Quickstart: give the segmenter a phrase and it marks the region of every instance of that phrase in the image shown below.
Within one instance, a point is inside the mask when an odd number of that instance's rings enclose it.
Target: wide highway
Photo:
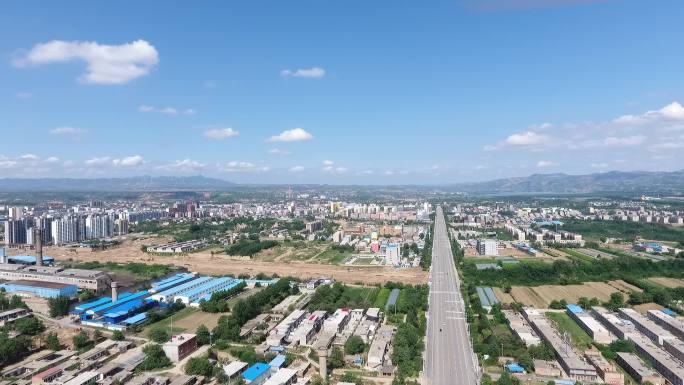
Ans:
[[[461,294],[459,290],[460,282],[456,272],[442,207],[438,206],[436,212],[433,241],[432,264],[430,274],[430,285],[428,319],[426,342],[426,352],[424,359],[423,380],[428,385],[475,385],[479,383],[478,368],[469,338],[464,306]]]

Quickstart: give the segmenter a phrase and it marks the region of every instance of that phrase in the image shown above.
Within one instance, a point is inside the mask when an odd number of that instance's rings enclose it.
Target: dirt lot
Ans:
[[[494,288],[496,296],[503,304],[512,301],[539,308],[545,308],[549,305],[551,301],[564,299],[569,303],[576,303],[578,299],[582,297],[591,298],[595,297],[602,301],[607,301],[612,293],[624,290],[602,282],[587,282],[580,285],[547,285],[536,287],[513,286],[510,295],[502,292],[500,288]],[[627,288],[624,292],[630,292]]]
[[[273,262],[241,258],[202,252],[179,256],[161,256],[151,255],[141,251],[141,246],[165,242],[164,238],[148,238],[125,241],[121,246],[102,251],[91,251],[86,249],[63,247],[47,247],[44,254],[52,256],[57,260],[90,261],[126,263],[131,262],[170,264],[184,267],[191,271],[209,275],[235,275],[244,274],[255,275],[259,273],[264,273],[270,275],[275,273],[281,276],[292,276],[303,279],[319,277],[329,277],[345,283],[355,283],[360,282],[371,285],[393,281],[411,284],[427,283],[427,273],[418,268],[406,269],[397,269],[389,267],[361,267],[328,265],[301,261],[293,261]]]
[[[626,294],[627,294],[632,291],[641,293],[643,290],[636,286],[630,284],[622,280],[616,280],[612,281],[609,281],[608,284],[612,286]]]
[[[684,281],[679,279],[672,278],[656,277],[648,278],[648,280],[652,282],[665,287],[670,288],[684,287]]]
[[[207,328],[212,329],[216,326],[220,317],[225,314],[221,313],[207,313],[200,311],[194,313],[189,316],[176,321],[174,320],[173,328],[182,328],[186,330],[195,331],[199,325],[204,324]]]
[[[664,309],[664,307],[655,303],[644,303],[646,304],[642,304],[633,306],[633,309],[640,313],[645,314],[649,310],[660,310]]]

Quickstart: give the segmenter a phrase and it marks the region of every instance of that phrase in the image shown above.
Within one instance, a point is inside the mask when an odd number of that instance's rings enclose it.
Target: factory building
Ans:
[[[648,318],[653,321],[657,324],[673,334],[680,339],[684,338],[684,323],[678,319],[669,315],[662,311],[658,310],[649,310],[647,313]]]
[[[46,282],[30,280],[16,280],[0,285],[0,287],[9,293],[13,293],[22,296],[36,296],[44,298],[69,297],[69,298],[77,296],[78,290],[77,286],[51,282]]]
[[[510,328],[517,337],[520,338],[527,347],[534,346],[541,344],[541,340],[536,334],[523,317],[516,312],[511,310],[501,310],[504,315]]]
[[[602,344],[609,344],[615,340],[615,337],[595,319],[589,314],[585,312],[582,308],[576,305],[567,305],[566,310],[569,316],[578,323],[579,326],[595,341]]]
[[[629,336],[629,340],[635,343],[636,353],[648,360],[651,365],[673,385],[684,385],[684,366],[677,360],[665,351],[654,344],[650,339],[643,336],[640,334],[636,333]]]
[[[153,294],[151,298],[161,303],[171,303],[175,302],[175,297],[191,291],[205,284],[214,278],[208,277],[200,277],[190,281],[157,293]]]
[[[636,354],[632,353],[618,352],[617,354],[616,361],[629,375],[640,383],[644,383],[648,382],[654,385],[665,385],[665,379],[654,370],[645,364]]]
[[[571,379],[578,381],[588,381],[593,382],[598,379],[598,374],[595,368],[583,360],[581,356],[572,347],[569,341],[562,338],[544,315],[535,309],[525,308],[523,312],[524,317],[530,324],[537,334],[544,340],[550,343],[561,366]]]
[[[199,300],[209,300],[212,294],[216,292],[225,291],[229,290],[237,286],[243,282],[243,280],[235,279],[228,277],[222,277],[213,279],[200,286],[188,291],[174,297],[174,302],[180,301],[187,305],[193,304],[199,305]]]
[[[600,322],[613,334],[619,339],[625,340],[631,334],[636,332],[632,323],[621,319],[614,314],[608,311],[607,309],[600,306],[592,306],[592,312],[596,319]]]
[[[666,339],[674,339],[675,337],[669,332],[633,309],[625,308],[619,308],[619,314],[623,317],[633,323],[637,330],[644,334],[654,342],[661,347]]]
[[[58,283],[71,285],[75,285],[80,289],[84,289],[99,292],[106,290],[111,285],[111,277],[107,274],[101,271],[80,269],[65,269],[60,267],[42,266],[35,266],[36,262],[36,257],[30,256],[22,257],[7,257],[4,260],[0,259],[0,280],[5,280],[10,281],[23,279],[37,281]],[[43,257],[44,264],[49,265],[53,262],[52,257]],[[15,263],[7,263],[13,261]]]

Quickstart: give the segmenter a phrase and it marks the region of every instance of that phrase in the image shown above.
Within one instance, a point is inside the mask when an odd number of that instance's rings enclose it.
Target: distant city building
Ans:
[[[476,245],[477,250],[480,255],[489,256],[498,256],[498,242],[495,240],[486,239],[488,240],[478,240]]]

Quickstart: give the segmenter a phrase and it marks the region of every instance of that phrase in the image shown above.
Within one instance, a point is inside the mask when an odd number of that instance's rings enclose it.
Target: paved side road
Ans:
[[[479,383],[478,366],[468,333],[463,301],[459,289],[460,283],[456,271],[442,208],[437,206],[433,239],[432,263],[429,281],[430,285],[428,319],[426,342],[426,349],[423,374],[426,385],[475,385]]]

